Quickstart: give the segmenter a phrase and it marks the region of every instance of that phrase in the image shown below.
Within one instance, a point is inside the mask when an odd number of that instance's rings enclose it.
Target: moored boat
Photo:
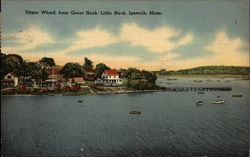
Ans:
[[[166,80],[170,81],[175,80],[177,80],[177,78],[167,78]]]
[[[226,101],[222,100],[215,100],[211,102],[214,104],[222,104]]]
[[[242,97],[242,95],[232,95],[232,97]]]
[[[198,101],[197,103],[196,101],[196,106],[200,106],[205,103],[202,101]]]
[[[199,94],[204,94],[204,92],[196,92]]]
[[[128,113],[133,114],[141,114],[141,112],[139,111],[131,111]]]

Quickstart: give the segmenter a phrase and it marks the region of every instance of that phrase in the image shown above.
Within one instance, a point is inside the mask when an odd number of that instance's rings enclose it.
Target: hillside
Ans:
[[[161,70],[156,72],[157,74],[162,75],[249,75],[250,73],[250,67],[234,66],[200,66],[202,67],[197,67],[193,68],[180,70],[176,71],[169,71]]]

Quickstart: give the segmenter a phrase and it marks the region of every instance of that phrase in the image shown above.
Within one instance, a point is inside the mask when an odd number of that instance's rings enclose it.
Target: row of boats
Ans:
[[[215,100],[210,102],[213,104],[222,104],[226,102],[223,100]],[[195,103],[197,104],[195,105],[200,106],[204,104],[204,101],[199,101]],[[242,95],[232,95],[232,97],[242,97]],[[216,96],[219,97],[221,96]]]
[[[194,80],[194,82],[202,83],[201,82],[205,80]],[[214,82],[211,80],[206,80],[206,81],[210,82]],[[221,80],[215,80],[213,81],[221,82]],[[226,80],[225,82],[230,82],[230,80]]]

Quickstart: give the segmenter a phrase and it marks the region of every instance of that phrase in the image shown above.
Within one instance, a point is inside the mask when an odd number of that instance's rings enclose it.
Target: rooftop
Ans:
[[[117,70],[113,69],[109,70],[105,70],[104,72],[108,75],[118,75],[118,74]]]

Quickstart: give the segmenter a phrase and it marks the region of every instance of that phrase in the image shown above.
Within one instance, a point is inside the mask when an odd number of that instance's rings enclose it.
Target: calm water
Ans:
[[[2,154],[12,156],[81,156],[80,148],[84,147],[84,156],[151,156],[174,156],[197,155],[220,156],[225,155],[246,156],[250,147],[250,116],[249,81],[244,80],[230,79],[222,79],[214,78],[209,80],[200,78],[204,82],[198,83],[194,82],[195,78],[180,78],[174,81],[169,81],[164,78],[157,80],[158,84],[164,86],[183,87],[221,87],[225,86],[232,87],[234,91],[218,92],[205,92],[205,94],[197,94],[197,92],[166,92],[123,94],[99,95],[71,96],[3,96],[1,102],[1,125],[2,147]],[[222,99],[226,101],[224,104],[211,104],[211,100]],[[133,110],[141,111],[142,115],[132,115],[128,113]],[[203,106],[196,106],[194,103],[200,100],[204,101]],[[232,94],[243,94],[242,98],[232,97]],[[83,103],[78,103],[77,100],[83,100]]]

